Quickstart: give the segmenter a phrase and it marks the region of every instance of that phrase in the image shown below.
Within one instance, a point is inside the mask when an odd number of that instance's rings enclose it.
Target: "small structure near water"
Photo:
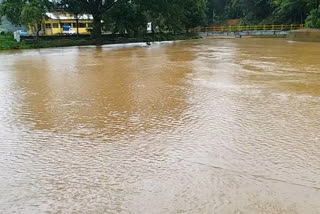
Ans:
[[[296,30],[288,32],[287,37],[288,40],[296,41],[313,42],[320,42],[320,30],[316,29],[299,29],[301,30]]]

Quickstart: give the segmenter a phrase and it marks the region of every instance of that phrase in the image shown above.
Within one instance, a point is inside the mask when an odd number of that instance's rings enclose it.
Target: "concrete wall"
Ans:
[[[274,31],[270,30],[266,31],[251,31],[231,32],[200,32],[199,35],[202,36],[219,36],[223,37],[224,36],[228,36],[235,37],[239,35],[244,36],[260,36],[281,35],[287,35],[287,39],[290,40],[295,41],[316,42],[320,42],[320,30],[306,29],[305,30],[287,31]]]
[[[288,33],[287,38],[288,40],[297,41],[314,42],[320,42],[320,30],[309,30],[305,29],[307,30],[292,31]]]
[[[267,35],[265,36],[274,35],[287,35],[288,32],[286,31],[275,31],[269,30],[267,31],[250,31],[232,32],[200,32],[199,35],[202,36],[235,36],[240,34],[242,36],[250,36]]]

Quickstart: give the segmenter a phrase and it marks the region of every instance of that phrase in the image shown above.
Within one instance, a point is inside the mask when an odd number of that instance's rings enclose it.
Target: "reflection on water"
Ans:
[[[291,43],[284,40],[263,39],[205,40],[160,44],[149,47],[143,44],[114,46],[49,49],[0,53],[0,213],[157,213],[320,213],[320,181],[320,100],[319,43]]]

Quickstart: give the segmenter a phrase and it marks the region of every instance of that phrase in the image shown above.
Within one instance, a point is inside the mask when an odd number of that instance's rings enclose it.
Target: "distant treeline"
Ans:
[[[243,24],[304,24],[306,21],[309,27],[320,27],[320,23],[319,8],[320,0],[208,0],[208,10],[209,23],[223,23],[227,19],[240,18]]]
[[[146,29],[147,23],[151,22],[152,26],[151,30],[153,33],[170,32],[174,34],[185,32],[189,32],[192,28],[203,25],[218,24],[225,24],[227,19],[241,19],[241,24],[301,24],[306,22],[309,27],[320,28],[320,23],[319,6],[320,0],[1,0],[4,1],[0,5],[0,16],[6,16],[9,21],[16,25],[23,25],[31,27],[39,27],[46,16],[46,12],[61,10],[74,14],[75,18],[82,14],[91,14],[93,17],[93,27],[92,34],[98,41],[101,37],[102,31],[107,31],[115,33],[126,33],[134,36],[138,36],[146,33]]]

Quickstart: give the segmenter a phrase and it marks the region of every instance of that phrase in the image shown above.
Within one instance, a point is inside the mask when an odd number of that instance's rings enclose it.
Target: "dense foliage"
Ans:
[[[52,9],[53,5],[50,1],[44,0],[3,0],[5,1],[0,4],[0,16],[6,16],[6,17],[9,21],[15,25],[23,25],[27,27],[28,28],[36,28],[37,36],[39,34],[41,27],[40,27],[43,20],[46,16],[46,13],[51,7]]]
[[[316,9],[314,9],[314,11],[313,9],[308,17],[307,16],[306,22],[306,26],[310,28],[320,28],[320,11]]]
[[[87,13],[93,15],[93,28],[92,35],[98,40],[101,38],[102,30],[109,31],[116,33],[125,33],[134,36],[145,34],[147,23],[152,22],[152,32],[170,32],[174,34],[182,32],[186,32],[195,27],[208,24],[225,24],[226,20],[231,19],[241,19],[242,24],[256,24],[260,23],[271,24],[300,24],[306,22],[309,27],[319,28],[320,23],[319,8],[320,0],[0,0],[3,1],[0,5],[0,16],[6,16],[9,21],[16,25],[23,25],[29,27],[34,26],[38,26],[45,17],[46,11],[60,9],[73,13],[77,17],[81,14]]]
[[[103,17],[106,29],[116,33],[122,33],[127,32],[130,34],[135,35],[143,33],[146,31],[146,26],[148,22],[152,22],[152,32],[168,32],[178,33],[184,31],[188,31],[192,28],[206,24],[206,0],[132,0],[130,1],[121,1],[117,4]]]
[[[241,19],[243,24],[255,24],[259,23],[272,24],[303,24],[308,16],[314,10],[319,10],[320,0],[208,0],[208,17],[209,23],[218,23],[227,19],[237,18]]]

